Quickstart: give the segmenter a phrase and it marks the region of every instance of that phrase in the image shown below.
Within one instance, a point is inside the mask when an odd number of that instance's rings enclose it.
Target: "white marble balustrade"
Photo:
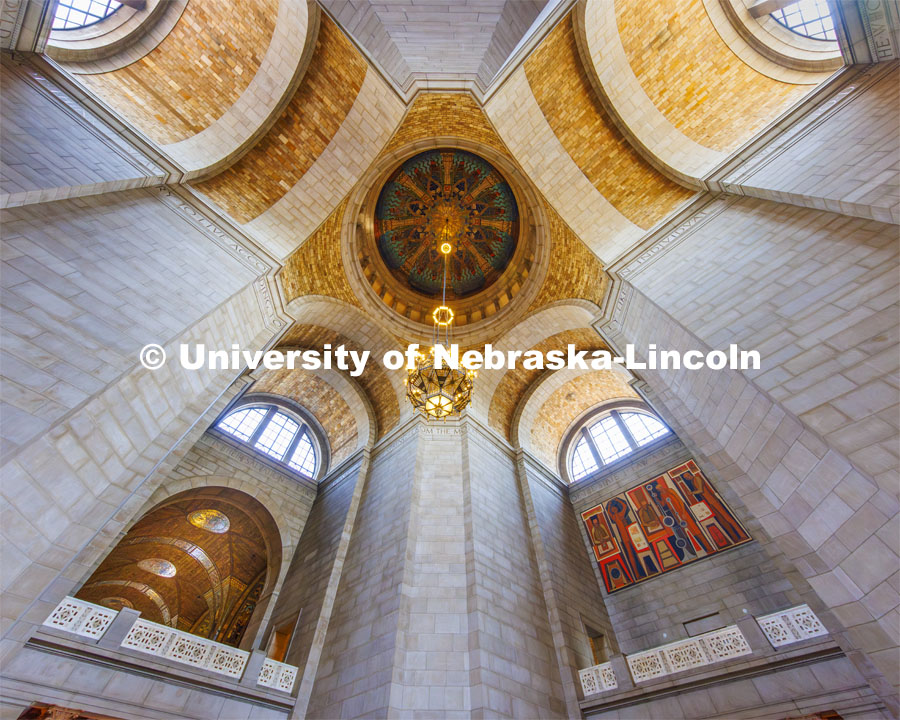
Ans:
[[[749,654],[752,650],[738,627],[734,625],[728,627],[626,656],[626,660],[635,683]]]
[[[755,617],[756,621],[773,647],[777,648],[789,644],[803,640],[828,634],[827,630],[812,610],[804,604],[768,615]]]
[[[618,683],[613,669],[611,663],[607,662],[590,667],[579,671],[579,675],[581,682],[583,691],[585,696],[598,693],[617,688]]]
[[[237,679],[243,674],[251,653],[170,627],[138,618],[131,627],[120,646],[167,660],[184,664]],[[45,626],[68,631],[97,641],[104,635],[117,615],[118,611],[71,597],[65,597],[44,622]],[[292,691],[298,671],[298,667],[266,658],[257,678],[257,685],[289,693]]]

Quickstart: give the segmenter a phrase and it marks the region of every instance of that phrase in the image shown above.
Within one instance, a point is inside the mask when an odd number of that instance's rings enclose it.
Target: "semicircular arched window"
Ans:
[[[114,0],[59,0],[52,25],[52,30],[74,30],[89,26],[101,21],[115,13],[123,4]]]
[[[277,405],[253,405],[240,407],[227,415],[216,424],[217,429],[229,435],[270,459],[287,466],[292,470],[310,479],[315,478],[318,462],[318,455],[314,438],[309,425],[295,415],[289,414]]]
[[[798,0],[770,13],[771,17],[777,22],[795,33],[815,40],[833,41],[837,40],[833,19],[831,15],[827,0]]]
[[[569,469],[573,482],[589,476],[659,438],[670,433],[669,429],[653,415],[647,412],[631,409],[613,409],[592,417],[578,431],[579,436],[571,453]]]

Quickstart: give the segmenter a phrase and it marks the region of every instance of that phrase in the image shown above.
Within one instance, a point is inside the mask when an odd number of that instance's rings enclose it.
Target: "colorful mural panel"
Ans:
[[[582,515],[607,591],[611,593],[703,558],[748,542],[752,539],[694,462],[689,461],[607,500]]]

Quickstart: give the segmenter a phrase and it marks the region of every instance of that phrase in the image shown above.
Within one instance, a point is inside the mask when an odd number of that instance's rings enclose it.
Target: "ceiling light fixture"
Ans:
[[[406,381],[407,397],[415,409],[430,419],[444,420],[448,417],[460,414],[470,401],[476,372],[472,370],[455,370],[448,367],[436,368],[434,360],[434,347],[440,344],[450,348],[454,315],[446,303],[447,265],[453,248],[448,218],[435,245],[443,257],[443,281],[442,304],[432,312],[433,326],[432,347],[427,354],[417,353],[415,368],[409,370]]]

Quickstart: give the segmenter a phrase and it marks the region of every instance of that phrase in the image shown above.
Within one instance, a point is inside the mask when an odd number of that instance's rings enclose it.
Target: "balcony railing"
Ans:
[[[123,641],[121,646],[235,678],[241,678],[250,653],[166,626],[139,619],[133,625]]]
[[[826,635],[828,631],[810,608],[804,604],[768,615],[756,617],[757,622],[772,646],[776,648],[810,638]]]
[[[131,626],[119,647],[144,653],[177,663],[189,665],[200,669],[238,679],[243,676],[250,656],[248,652],[167,626],[137,618]],[[102,639],[119,613],[114,610],[71,597],[65,597],[44,622],[44,626],[67,631],[94,640]],[[297,667],[266,658],[255,681],[257,685],[288,693],[292,691],[297,674]]]
[[[579,673],[583,691],[585,696],[598,693],[617,688],[618,683],[613,669],[611,663],[607,662],[584,669],[580,670]]]
[[[750,654],[752,650],[738,627],[735,625],[641,652],[626,656],[626,660],[635,683]]]
[[[294,666],[283,663],[267,658],[264,662],[263,666],[259,674],[257,684],[287,692],[290,692],[295,682],[298,668]]]
[[[70,597],[66,597],[43,623],[46,626],[62,629],[82,636],[96,639],[102,637],[117,614],[117,611]]]

